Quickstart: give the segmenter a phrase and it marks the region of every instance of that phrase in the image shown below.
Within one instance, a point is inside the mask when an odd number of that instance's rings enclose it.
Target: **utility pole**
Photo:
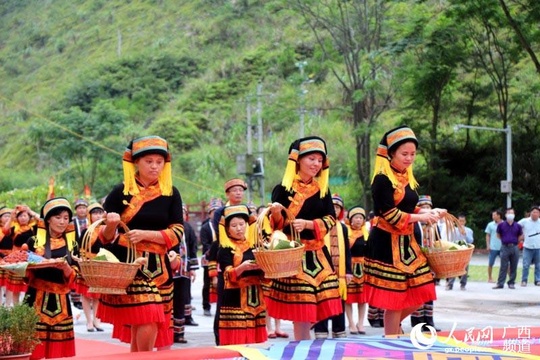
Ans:
[[[252,115],[251,102],[252,96],[247,96],[246,101],[247,129],[246,136],[247,150],[246,154],[237,155],[237,173],[245,175],[248,183],[248,202],[253,202],[253,191],[259,191],[261,204],[265,204],[264,158],[263,135],[262,102],[262,83],[258,82],[256,95],[257,99],[256,111],[257,115],[257,124],[255,128],[252,123]],[[256,129],[256,134],[258,145],[258,149],[254,156],[253,151],[253,145],[254,129]]]
[[[262,84],[259,80],[257,87],[257,113],[258,125],[257,129],[258,141],[258,157],[256,161],[255,167],[259,166],[260,170],[259,183],[259,191],[262,204],[265,204],[265,192],[264,169],[264,161],[263,138],[262,110],[262,104],[261,100],[262,94]]]
[[[302,82],[301,81],[300,98],[300,122],[299,137],[302,138],[304,137],[304,127],[305,105],[305,95],[306,91],[304,86],[306,82],[304,76],[304,68],[307,64],[307,61],[300,61],[295,63],[295,66],[299,68]]]
[[[251,121],[251,106],[250,101],[248,96],[246,103],[247,125],[247,154],[245,160],[246,172],[248,177],[251,177],[252,171],[246,170],[251,166],[252,158],[252,141],[253,131]],[[252,202],[252,197],[251,186],[248,186],[248,202]]]
[[[506,193],[507,201],[507,206],[508,208],[512,207],[512,183],[513,179],[512,160],[512,131],[510,125],[507,125],[506,128],[497,128],[482,126],[478,126],[458,124],[454,126],[454,131],[457,131],[463,128],[468,129],[483,130],[487,131],[502,132],[506,134],[506,180],[501,180],[501,192]]]

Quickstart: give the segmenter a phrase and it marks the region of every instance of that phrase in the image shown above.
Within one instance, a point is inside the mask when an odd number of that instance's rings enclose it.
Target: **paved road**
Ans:
[[[529,285],[528,287],[519,287],[519,281],[515,290],[508,289],[492,290],[494,284],[485,282],[469,282],[466,291],[460,291],[458,282],[452,291],[445,291],[444,280],[437,288],[438,299],[435,303],[435,324],[444,330],[451,330],[454,324],[460,329],[492,327],[515,327],[540,326],[540,286]],[[202,270],[198,270],[197,278],[192,287],[193,299],[192,303],[197,309],[193,312],[195,321],[199,323],[198,327],[190,326],[186,327],[186,334],[187,344],[175,344],[172,348],[182,348],[214,345],[213,328],[213,317],[204,317],[201,302]],[[75,326],[76,337],[99,340],[117,344],[121,344],[116,340],[111,339],[111,326],[104,323],[105,332],[99,333],[87,333],[83,314]],[[481,265],[487,264],[487,256],[475,254],[470,263]],[[382,329],[372,328],[367,325],[366,329],[367,335],[382,335]],[[292,335],[292,324],[286,320],[282,326],[285,331]],[[407,318],[402,325],[407,333],[410,329],[410,323]],[[283,339],[271,339],[270,342],[287,341]]]

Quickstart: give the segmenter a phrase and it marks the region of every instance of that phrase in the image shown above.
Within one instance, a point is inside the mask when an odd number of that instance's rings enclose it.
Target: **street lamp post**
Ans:
[[[508,208],[512,207],[512,182],[513,178],[512,165],[512,133],[510,125],[507,125],[506,128],[494,128],[490,127],[476,126],[459,124],[454,127],[456,131],[463,128],[479,130],[493,131],[498,132],[504,132],[506,135],[506,181],[501,181],[501,192],[506,193],[507,195],[507,206]]]

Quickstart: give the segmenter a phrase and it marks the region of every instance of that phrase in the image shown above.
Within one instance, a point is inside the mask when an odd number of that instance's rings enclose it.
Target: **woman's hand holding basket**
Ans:
[[[238,266],[237,266],[235,270],[238,277],[246,271],[257,270],[261,269],[259,265],[255,262],[252,260],[247,260],[243,262]]]
[[[116,238],[117,234],[117,229],[121,222],[121,219],[119,214],[114,212],[110,212],[105,215],[104,220],[105,226],[102,233],[104,239],[108,241],[112,241]]]

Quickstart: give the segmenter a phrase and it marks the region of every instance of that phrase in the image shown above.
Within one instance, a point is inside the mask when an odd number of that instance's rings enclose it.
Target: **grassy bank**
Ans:
[[[469,265],[469,271],[468,275],[469,275],[468,281],[480,281],[480,282],[488,280],[487,269],[487,262],[486,265]],[[529,270],[528,282],[529,286],[534,284],[534,269],[532,265]],[[518,267],[517,271],[516,284],[519,285],[521,284],[522,268]],[[494,266],[493,269],[492,275],[495,280],[497,279],[499,272],[499,266]],[[521,264],[521,258],[520,261]]]

